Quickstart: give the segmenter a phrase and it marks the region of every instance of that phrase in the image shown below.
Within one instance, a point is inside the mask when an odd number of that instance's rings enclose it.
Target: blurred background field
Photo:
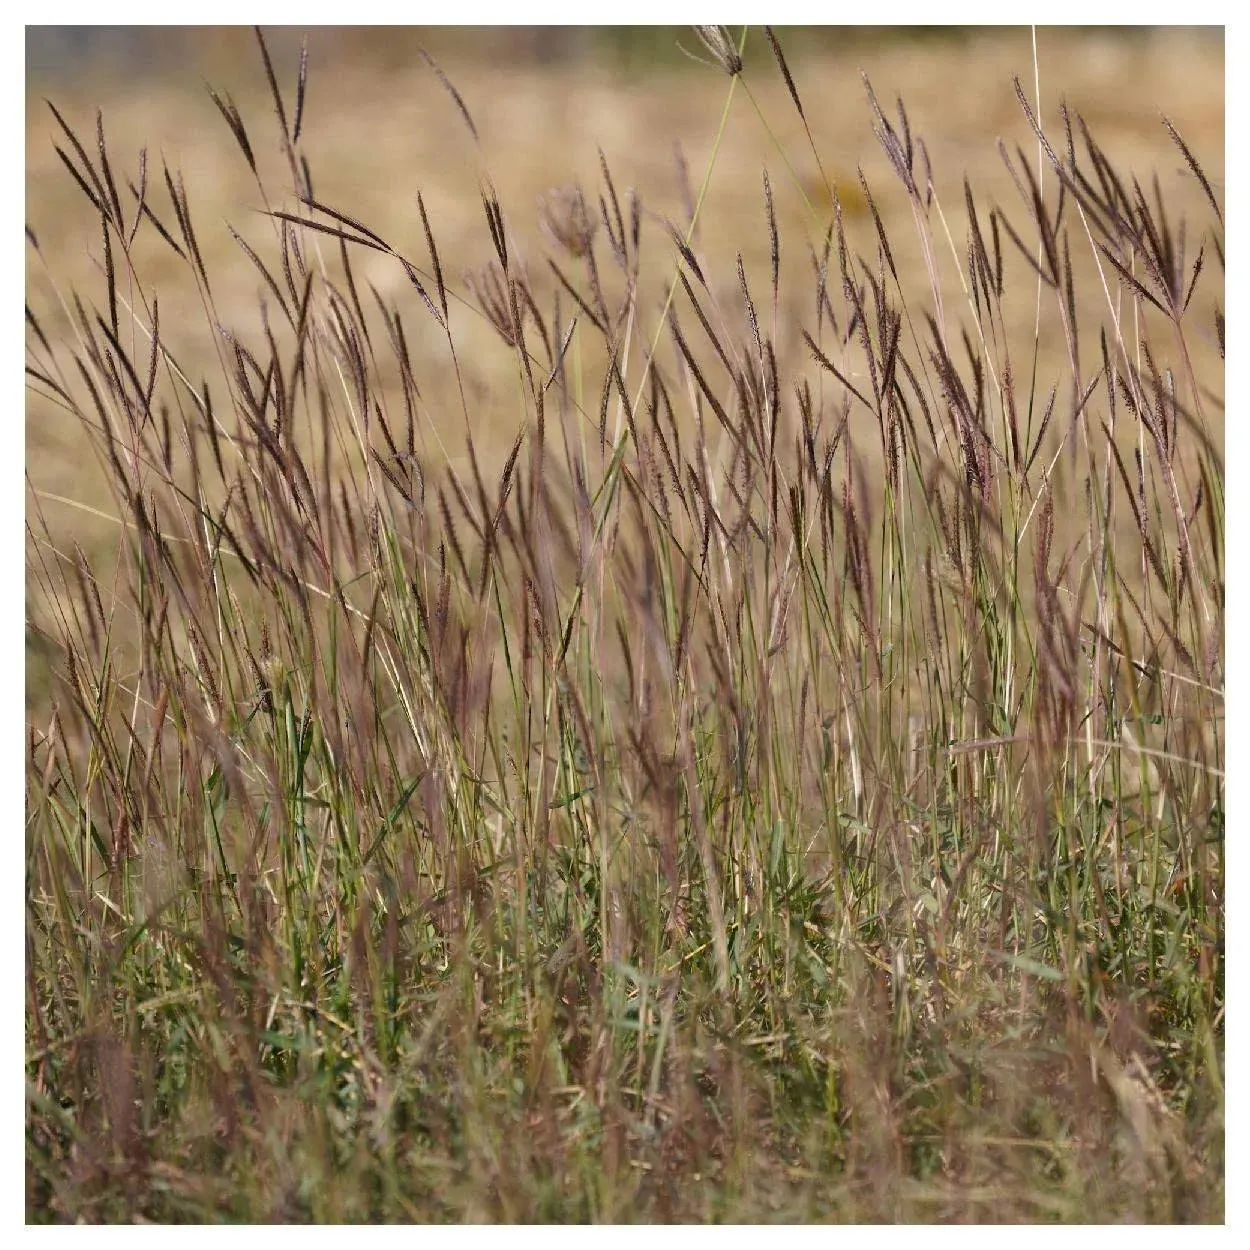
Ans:
[[[717,71],[690,59],[703,51],[687,28],[311,29],[304,140],[318,200],[352,214],[418,264],[426,255],[415,195],[422,193],[450,285],[464,294],[463,272],[486,264],[492,253],[479,191],[490,179],[543,309],[555,282],[543,259],[552,250],[538,228],[537,199],[552,187],[578,181],[595,200],[601,148],[620,191],[636,188],[644,205],[642,256],[657,284],[671,276],[672,253],[660,219],[685,222],[679,152],[697,195],[716,132],[723,95]],[[54,152],[59,132],[44,97],[90,140],[99,108],[115,166],[136,180],[139,149],[147,147],[155,198],[168,210],[158,162],[183,173],[219,316],[226,327],[247,334],[259,330],[260,278],[232,239],[227,222],[264,256],[272,255],[273,231],[252,176],[205,86],[234,97],[252,141],[275,208],[294,208],[255,37],[243,28],[156,30],[27,29],[27,218],[50,264],[29,257],[26,297],[52,335],[69,327],[61,302],[72,288],[101,292],[99,221]],[[871,255],[875,233],[857,177],[862,167],[901,267],[927,285],[906,195],[872,133],[861,72],[887,108],[901,95],[915,133],[924,139],[950,240],[937,257],[948,307],[967,312],[958,265],[966,268],[965,173],[978,200],[1024,216],[996,141],[1036,162],[1036,146],[1014,92],[1013,74],[1035,92],[1030,29],[780,29],[822,161],[842,197],[851,247]],[[1042,121],[1058,135],[1060,100],[1084,117],[1113,160],[1148,184],[1157,173],[1168,203],[1184,213],[1202,212],[1201,193],[1159,120],[1169,116],[1218,185],[1224,174],[1224,49],[1221,29],[1038,30]],[[819,171],[761,34],[754,31],[745,51],[751,95],[736,98],[695,241],[720,300],[735,311],[737,251],[752,279],[764,282],[769,261],[760,174],[767,167],[777,206],[783,269],[779,348],[804,356],[799,330],[813,322],[810,246],[820,247],[832,213]],[[33,395],[27,410],[27,464],[52,527],[99,557],[117,531],[89,509],[110,510],[101,478],[83,455],[76,423]],[[426,403],[427,436],[447,436],[429,453],[463,464],[462,410],[446,367],[445,343],[393,259],[360,251],[354,262],[385,298],[411,307],[412,349]],[[515,360],[484,320],[453,308],[453,323],[487,473],[503,462],[514,432]],[[163,337],[192,377],[220,377],[212,333],[190,273],[149,229],[136,239],[142,280],[160,291]],[[1042,317],[1039,376],[1046,380],[1061,367],[1064,349],[1056,318]],[[291,92],[302,31],[273,32],[274,63]],[[481,140],[475,145],[451,99],[419,54],[432,54],[463,98]],[[1025,280],[1009,306],[1027,340],[1036,316],[1035,289]],[[1222,377],[1213,332],[1195,345],[1199,377]],[[1097,299],[1100,280],[1087,256],[1074,256],[1078,280]],[[494,398],[501,399],[498,432],[489,427]]]

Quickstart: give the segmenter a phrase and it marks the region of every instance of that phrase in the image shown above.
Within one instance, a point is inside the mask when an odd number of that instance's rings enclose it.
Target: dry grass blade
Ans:
[[[315,221],[287,211],[274,209],[268,211],[268,215],[281,221],[304,228],[378,251],[394,255],[389,246],[373,237],[348,235],[341,226],[334,226]]]
[[[56,149],[62,161],[98,212],[107,215],[109,202],[102,185],[80,141],[51,101],[44,100],[81,162],[82,169],[92,182],[89,189],[81,173],[60,149]]]
[[[1209,181],[1201,166],[1173,124],[1167,117],[1163,117],[1162,122],[1176,144],[1180,149],[1191,171],[1200,184],[1221,226],[1225,223],[1222,211]]]
[[[437,250],[420,191],[418,191],[417,196],[418,209],[429,252],[441,309],[445,319],[448,314],[448,307],[447,296]]]
[[[108,193],[108,204],[111,211],[110,220],[120,234],[123,228],[123,220],[119,197],[108,160],[104,130],[102,110],[97,110],[96,118],[97,138],[97,147],[104,184]]]
[[[919,195],[912,168],[914,155],[908,134],[902,140],[883,114],[867,75],[861,74],[874,119],[874,131],[896,173],[913,199],[919,201]],[[901,100],[900,113],[906,125],[905,114],[901,114]]]
[[[419,54],[434,73],[455,104],[475,142],[480,142],[477,129],[467,108],[460,94],[439,66],[424,49],[418,49]]]
[[[256,160],[241,116],[234,102],[228,94],[223,99],[212,87],[208,88],[210,97],[230,128],[245,159],[254,176],[257,176]]]
[[[706,288],[707,282],[691,248],[681,234],[671,222],[665,220],[664,224],[673,242],[686,265],[695,276],[698,281]]]
[[[163,171],[166,187],[172,203],[186,249],[186,255],[190,257],[197,275],[207,295],[211,298],[211,290],[205,265],[197,242],[192,223],[189,203],[181,174],[178,175],[176,182],[167,165],[163,161]]]

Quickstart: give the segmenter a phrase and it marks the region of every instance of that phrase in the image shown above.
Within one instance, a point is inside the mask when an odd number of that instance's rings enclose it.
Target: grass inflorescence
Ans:
[[[26,1203],[30,1220],[1221,1220],[1223,1203],[1224,911],[1222,379],[1197,371],[1194,342],[1222,337],[1223,214],[1211,182],[1183,136],[1164,123],[1210,214],[1188,232],[1150,175],[1119,169],[1078,115],[1050,133],[1017,83],[1032,150],[1001,146],[1019,198],[991,206],[931,162],[923,137],[865,83],[871,126],[906,196],[923,264],[902,267],[867,178],[846,187],[825,176],[795,70],[769,30],[770,63],[742,60],[745,35],[702,26],[693,42],[729,101],[763,72],[781,73],[819,171],[819,186],[790,186],[796,158],[758,182],[768,266],[714,273],[699,240],[717,227],[691,186],[684,219],[659,221],[602,163],[599,186],[558,186],[537,207],[547,252],[527,260],[489,180],[481,192],[489,249],[459,282],[440,259],[437,218],[419,199],[411,254],[318,193],[306,151],[306,56],[291,94],[260,39],[288,185],[272,192],[250,117],[213,94],[265,205],[268,244],[236,240],[262,286],[255,324],[223,325],[183,177],[144,155],[133,178],[111,162],[102,118],[89,138],[58,112],[61,157],[97,223],[99,289],[62,295],[64,335],[44,333],[48,312],[27,307],[27,385],[72,418],[111,487],[123,538],[112,566],[60,544],[34,491],[28,515],[28,618],[55,676],[28,720],[26,871]],[[193,280],[217,353],[194,374],[134,246],[154,234]],[[427,437],[432,385],[410,347],[417,336],[446,344],[438,397],[462,411],[464,456]],[[465,351],[506,353],[513,390],[489,399],[465,380]],[[361,271],[365,255],[395,267],[408,294],[387,296]],[[802,198],[810,237],[787,235],[781,193]],[[872,228],[862,255],[847,238],[844,196]],[[472,105],[430,61],[470,139]],[[1020,339],[1007,305],[1037,306],[1037,335]],[[1038,367],[1043,330],[1062,345],[1053,377]],[[811,260],[800,284],[786,251]]]

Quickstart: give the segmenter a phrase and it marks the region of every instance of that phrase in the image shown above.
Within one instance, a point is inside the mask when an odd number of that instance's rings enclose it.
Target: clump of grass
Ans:
[[[61,116],[64,162],[100,222],[101,291],[66,296],[71,332],[54,343],[28,306],[28,384],[78,419],[126,526],[115,573],[61,548],[33,495],[28,530],[31,621],[57,659],[54,696],[29,727],[27,850],[27,1207],[31,1220],[1222,1219],[1224,924],[1222,381],[1195,373],[1192,336],[1222,331],[1223,212],[1197,156],[1168,128],[1213,212],[1195,254],[1159,189],[1118,170],[1079,117],[1051,136],[1017,87],[1042,163],[1003,146],[1021,201],[987,208],[962,184],[968,235],[957,247],[922,138],[866,90],[872,125],[909,200],[926,272],[901,271],[866,178],[859,189],[877,234],[869,256],[849,246],[836,185],[814,241],[803,358],[778,345],[783,238],[767,173],[760,202],[771,265],[762,278],[738,261],[730,304],[696,248],[697,216],[647,240],[671,258],[668,282],[648,290],[639,260],[648,214],[603,165],[601,187],[554,192],[539,210],[554,253],[530,273],[493,190],[482,199],[491,248],[461,291],[447,284],[423,201],[424,255],[406,256],[343,207],[318,202],[302,143],[307,58],[290,101],[261,39],[291,185],[270,207],[271,246],[241,248],[265,286],[259,329],[221,325],[181,177],[117,176],[100,120],[93,149]],[[415,316],[444,338],[458,380],[457,327],[484,316],[516,368],[513,407],[481,413],[461,381],[467,470],[429,448],[427,402],[408,346]],[[193,276],[219,346],[216,366],[193,378],[133,257],[137,231],[155,231]],[[1024,300],[1061,327],[1067,373],[1038,377],[1037,342],[1008,339],[1004,307]],[[403,308],[360,277],[361,251],[388,256],[417,296]],[[702,27],[697,37],[738,89],[744,38]],[[487,477],[478,443],[488,422],[510,442],[501,473]],[[258,170],[245,118],[218,101],[246,162]],[[767,39],[806,130],[800,87],[772,31]],[[967,299],[954,307],[939,282],[949,249]],[[1080,266],[1094,265],[1103,298],[1078,300]]]

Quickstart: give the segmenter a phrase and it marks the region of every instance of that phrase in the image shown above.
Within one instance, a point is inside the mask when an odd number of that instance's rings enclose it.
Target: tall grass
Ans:
[[[420,254],[402,254],[343,205],[321,203],[302,146],[307,59],[287,91],[260,40],[290,184],[256,187],[272,228],[269,247],[241,249],[265,290],[256,327],[222,325],[182,177],[143,158],[133,179],[58,113],[63,161],[100,225],[99,289],[62,294],[68,332],[53,342],[27,306],[28,386],[72,415],[111,487],[125,536],[116,570],[60,546],[35,491],[28,501],[28,620],[55,658],[55,690],[30,717],[26,839],[27,1209],[30,1220],[1221,1220],[1223,1207],[1224,921],[1222,380],[1195,371],[1195,337],[1222,336],[1222,207],[1197,158],[1165,121],[1211,212],[1199,229],[1176,220],[1155,179],[1118,169],[1078,116],[1047,133],[1017,84],[1036,151],[1002,149],[1020,200],[986,207],[865,84],[873,128],[909,200],[925,267],[899,269],[867,180],[857,187],[877,232],[865,256],[848,245],[838,185],[814,206],[805,324],[786,317],[775,185],[760,180],[768,272],[737,266],[731,302],[698,247],[703,200],[659,226],[603,165],[600,186],[554,192],[540,207],[550,256],[526,267],[494,191],[482,193],[492,252],[459,283],[440,265],[436,223],[419,204]],[[134,266],[137,233],[155,232],[195,280],[219,353],[199,377],[172,353],[158,293]],[[415,335],[439,335],[463,416],[467,472],[429,452],[427,390],[408,346]],[[515,367],[512,399],[487,412],[463,380],[465,328],[484,317]],[[700,48],[753,103],[739,35],[700,27]],[[387,301],[358,271],[370,251],[404,271],[412,297]],[[250,120],[215,95],[244,161],[258,171]],[[1049,322],[1063,338],[1066,369],[1044,377],[1037,345]],[[480,445],[488,424],[511,441],[501,474],[486,477]],[[1037,306],[1038,337],[1008,337],[1007,305]],[[765,33],[821,169],[795,73]],[[642,269],[643,238],[670,266],[658,290]],[[955,266],[964,299],[952,302],[939,271]],[[471,106],[443,79],[470,138]]]

